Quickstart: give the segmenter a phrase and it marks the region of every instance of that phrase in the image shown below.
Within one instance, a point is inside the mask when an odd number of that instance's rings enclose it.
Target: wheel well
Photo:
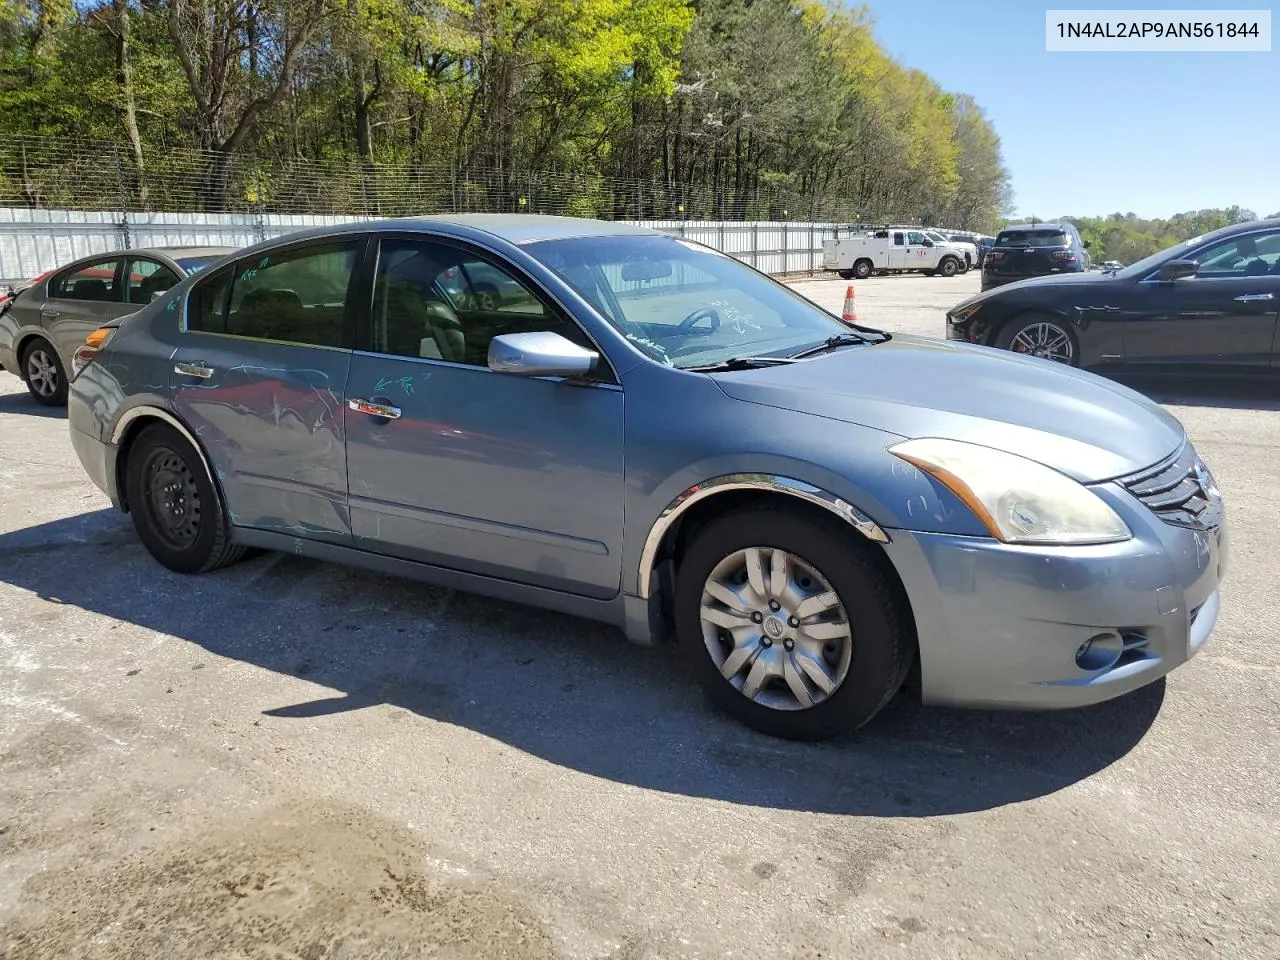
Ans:
[[[33,340],[48,340],[39,333],[28,333],[17,342],[15,353],[21,368],[23,361],[25,352]]]
[[[671,625],[674,572],[688,546],[711,520],[744,506],[765,503],[844,528],[844,532],[852,549],[860,550],[879,567],[894,590],[896,598],[907,612],[913,643],[917,645],[914,617],[908,595],[894,564],[878,545],[865,537],[824,508],[786,494],[759,490],[732,490],[709,497],[690,507],[665,534],[655,558],[655,581],[659,586],[663,618]]]

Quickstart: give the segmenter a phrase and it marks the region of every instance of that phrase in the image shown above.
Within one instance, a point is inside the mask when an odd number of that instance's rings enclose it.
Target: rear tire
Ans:
[[[854,278],[858,280],[865,280],[871,276],[873,270],[873,266],[870,260],[861,259],[855,262],[852,273]]]
[[[959,268],[959,264],[955,257],[948,256],[943,258],[938,267],[936,272],[945,278],[949,278],[955,276]]]
[[[733,718],[765,734],[793,740],[818,740],[854,730],[872,719],[900,688],[915,657],[911,613],[902,594],[880,562],[835,518],[828,522],[803,512],[773,504],[735,510],[709,522],[682,557],[676,576],[674,613],[678,641],[710,699]],[[777,553],[782,553],[781,575],[774,568]],[[751,573],[753,555],[761,572]],[[751,585],[754,576],[764,592]]]
[[[219,495],[198,453],[184,437],[167,425],[147,426],[130,447],[124,470],[127,503],[138,535],[152,556],[170,570],[181,573],[205,572],[234,562],[243,556],[244,548],[232,542],[229,520]]]
[[[21,376],[34,400],[45,406],[59,407],[67,405],[68,380],[65,369],[56,351],[48,341],[38,337],[24,345],[20,362]]]

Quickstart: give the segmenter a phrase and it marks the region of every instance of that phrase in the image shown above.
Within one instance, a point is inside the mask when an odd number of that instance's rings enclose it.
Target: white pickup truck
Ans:
[[[928,275],[952,276],[967,269],[964,252],[954,244],[938,242],[929,238],[923,229],[878,230],[872,233],[825,240],[823,244],[823,270],[836,272],[844,279],[865,279],[875,272],[922,272]]]

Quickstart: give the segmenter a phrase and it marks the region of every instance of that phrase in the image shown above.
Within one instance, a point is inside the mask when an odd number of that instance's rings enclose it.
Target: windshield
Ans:
[[[995,243],[996,247],[1019,246],[1063,246],[1068,245],[1069,241],[1066,233],[1060,230],[1047,229],[1041,230],[1027,230],[1002,231],[997,237]]]
[[[1168,259],[1177,259],[1192,248],[1201,244],[1206,236],[1202,234],[1164,249],[1117,271],[1116,276],[1127,278],[1145,274],[1154,269]]]
[[[634,235],[543,241],[529,244],[525,249],[559,276],[642,351],[659,362],[681,368],[712,365],[740,357],[789,354],[850,329],[840,320],[783,286],[733,258],[697,244],[663,236]]]
[[[186,257],[180,258],[175,261],[188,275],[197,273],[209,266],[218,262],[222,257],[221,253],[219,255],[195,257]]]

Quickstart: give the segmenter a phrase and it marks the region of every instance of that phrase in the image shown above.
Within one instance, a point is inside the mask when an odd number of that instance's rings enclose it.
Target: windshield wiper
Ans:
[[[829,337],[821,343],[804,349],[788,356],[792,359],[800,359],[843,346],[874,342],[861,334],[849,333],[839,333]]]
[[[769,356],[749,357],[734,357],[716,363],[689,367],[685,369],[695,372],[730,371],[785,364],[795,362],[795,358],[789,357],[773,357]]]

